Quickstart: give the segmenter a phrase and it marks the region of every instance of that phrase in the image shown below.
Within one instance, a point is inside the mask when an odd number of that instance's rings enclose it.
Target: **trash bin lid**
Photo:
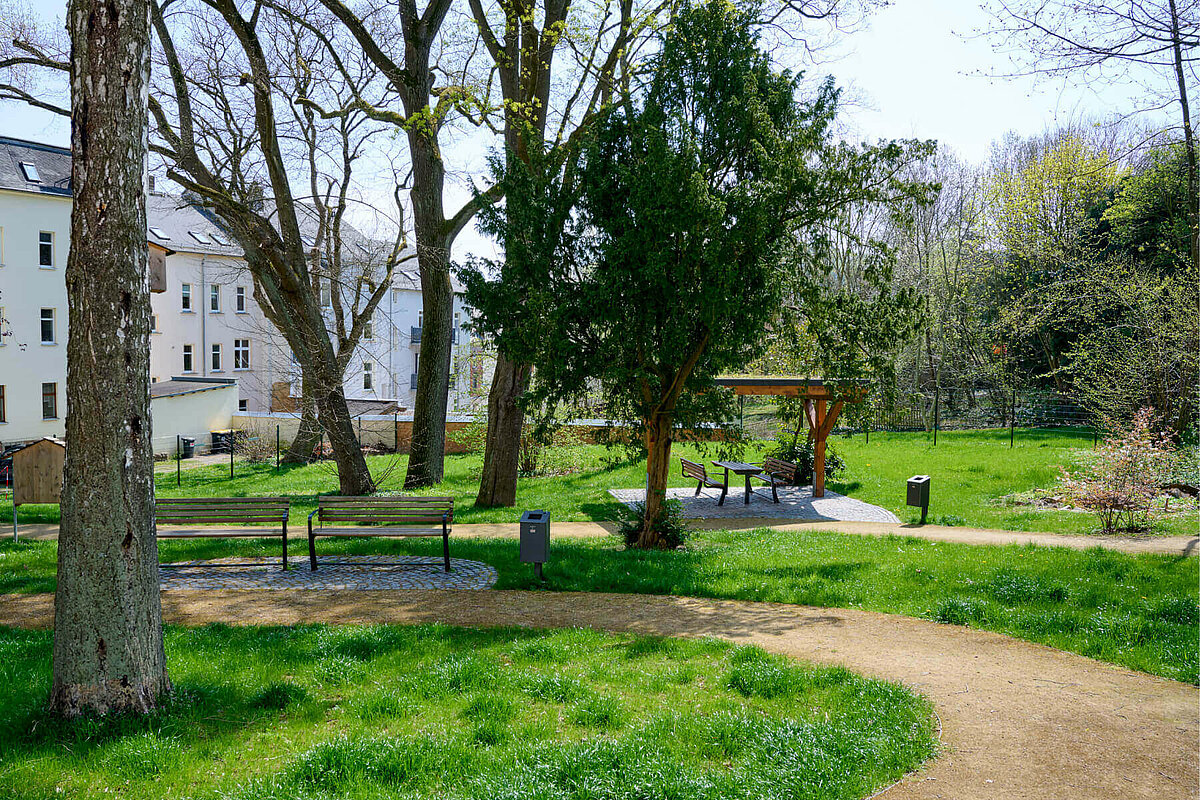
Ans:
[[[548,520],[548,512],[541,510],[533,510],[524,512],[520,520],[522,523],[527,522],[542,522]]]

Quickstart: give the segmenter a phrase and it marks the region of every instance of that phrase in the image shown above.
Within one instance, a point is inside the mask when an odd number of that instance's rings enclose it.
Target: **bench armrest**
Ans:
[[[311,523],[313,517],[319,513],[320,509],[319,507],[313,510],[308,516],[307,520]]]

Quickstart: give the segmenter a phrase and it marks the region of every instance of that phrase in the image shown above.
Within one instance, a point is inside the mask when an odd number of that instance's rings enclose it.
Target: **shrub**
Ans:
[[[793,436],[792,432],[784,430],[778,436],[768,454],[772,457],[796,464],[799,468],[796,485],[806,485],[812,482],[815,459],[815,446],[812,441]],[[825,473],[827,479],[831,479],[845,468],[845,463],[832,446],[827,445],[825,460]]]
[[[683,545],[692,533],[691,526],[683,519],[683,505],[678,499],[666,498],[662,511],[652,526],[659,536],[658,541],[661,548],[674,549]],[[645,503],[635,503],[630,507],[625,507],[624,516],[618,523],[618,533],[629,548],[637,545],[645,516]]]
[[[265,463],[274,459],[276,454],[275,431],[257,423],[250,423],[233,434],[233,448],[235,454],[252,464]]]
[[[1079,459],[1080,468],[1075,474],[1063,469],[1061,481],[1063,493],[1070,502],[1097,515],[1103,531],[1130,531],[1144,529],[1152,523],[1155,509],[1154,502],[1160,493],[1160,489],[1178,469],[1178,457],[1169,435],[1155,431],[1157,418],[1151,409],[1141,409],[1127,428],[1116,427],[1095,450],[1082,452]]]

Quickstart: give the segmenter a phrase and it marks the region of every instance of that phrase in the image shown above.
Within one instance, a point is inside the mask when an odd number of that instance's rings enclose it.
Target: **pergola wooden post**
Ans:
[[[833,428],[845,402],[861,402],[867,393],[867,383],[862,381],[827,384],[823,381],[792,377],[720,377],[715,380],[718,385],[731,388],[737,396],[751,395],[768,396],[797,397],[804,399],[805,416],[810,436],[814,442],[813,496],[819,498],[825,496],[825,462],[827,437]]]

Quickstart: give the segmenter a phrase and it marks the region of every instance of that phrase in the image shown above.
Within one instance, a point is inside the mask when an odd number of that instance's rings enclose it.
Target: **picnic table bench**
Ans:
[[[764,460],[760,473],[752,476],[770,485],[772,492],[772,497],[774,504],[779,502],[777,491],[778,486],[791,486],[796,485],[800,469],[798,465],[784,460],[769,457]]]
[[[700,464],[680,457],[683,478],[684,477],[697,480],[698,484],[694,496],[698,496],[704,488],[718,488],[722,490],[721,496],[718,501],[718,505],[722,505],[729,489],[727,480],[723,483],[711,479],[708,475],[705,467]]]
[[[378,497],[318,496],[318,508],[308,516],[308,532],[310,567],[314,572],[317,568],[315,541],[318,536],[347,537],[442,537],[444,570],[450,572],[450,561],[448,541],[453,519],[453,497]],[[325,527],[325,523],[334,523],[334,527]],[[314,518],[319,522],[317,527],[313,526]]]
[[[283,569],[287,570],[287,529],[290,501],[285,497],[211,497],[207,498],[156,498],[155,505],[156,537],[162,539],[210,538],[255,538],[280,537]],[[246,525],[278,522],[278,529],[266,528],[259,530],[254,529],[213,527],[199,530],[173,530],[162,526],[181,525],[210,525],[215,526]]]

